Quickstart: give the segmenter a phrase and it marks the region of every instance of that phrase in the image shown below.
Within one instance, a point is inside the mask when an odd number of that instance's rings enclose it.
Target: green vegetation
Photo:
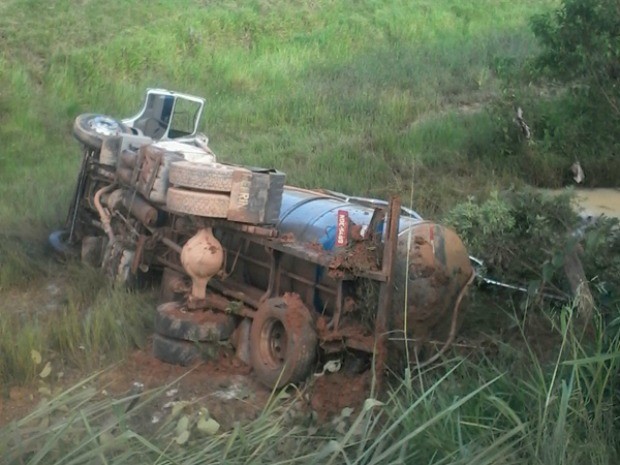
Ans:
[[[591,347],[584,346],[576,336],[571,307],[563,309],[559,325],[550,335],[558,345],[556,353],[541,356],[536,351],[540,341],[530,346],[524,336],[525,328],[518,317],[513,321],[519,335],[510,342],[495,341],[496,345],[469,358],[447,361],[422,373],[415,373],[413,381],[399,383],[383,403],[369,397],[362,409],[352,415],[344,412],[337,422],[341,428],[328,424],[318,427],[299,406],[304,396],[276,396],[255,420],[226,431],[215,431],[202,421],[209,414],[197,403],[177,404],[161,423],[153,426],[150,420],[151,405],[161,400],[168,386],[143,394],[133,409],[127,411],[136,394],[114,399],[100,396],[90,378],[55,396],[49,396],[28,416],[0,430],[0,447],[7,464],[68,463],[146,463],[169,464],[219,463],[366,464],[404,463],[463,464],[614,464],[619,458],[615,449],[614,410],[609,390],[616,387],[620,343],[618,336],[590,341]]]
[[[146,292],[132,293],[124,289],[113,288],[101,272],[82,266],[71,265],[63,273],[45,281],[38,279],[28,291],[16,291],[5,294],[0,313],[0,384],[3,388],[0,395],[5,395],[11,385],[16,382],[31,381],[37,377],[39,367],[32,363],[31,356],[33,350],[52,360],[57,367],[66,366],[88,371],[115,360],[130,348],[145,346],[146,336],[152,324],[152,310],[155,300]],[[37,289],[44,281],[43,288]]]
[[[603,160],[597,160],[599,166],[606,166],[605,159],[618,158],[620,131],[620,38],[618,34],[620,27],[620,8],[616,0],[585,1],[581,0],[565,0],[559,10],[534,17],[533,28],[544,49],[536,61],[537,68],[560,84],[569,84],[565,95],[558,99],[555,113],[564,112],[564,116],[554,122],[557,127],[547,127],[547,140],[558,151],[570,147],[568,152],[580,156],[584,151],[598,153],[603,156]],[[613,170],[609,175],[616,176],[618,172]]]
[[[620,302],[620,293],[618,277],[620,270],[620,233],[617,219],[600,219],[594,224],[583,226],[572,204],[572,192],[568,190],[560,195],[541,194],[531,188],[517,191],[506,190],[500,193],[496,192],[482,202],[477,202],[472,198],[450,210],[443,220],[459,231],[471,254],[483,260],[486,268],[483,272],[503,281],[524,283],[531,298],[540,298],[541,293],[551,295],[560,299],[568,299],[572,292],[566,277],[564,266],[568,255],[579,243],[580,257],[586,276],[595,277],[591,283],[596,303],[614,313],[614,309]]]
[[[129,347],[143,344],[149,330],[154,298],[109,287],[94,269],[56,263],[45,246],[46,235],[64,222],[80,161],[78,144],[70,137],[74,116],[85,111],[127,116],[138,109],[145,87],[165,87],[207,97],[204,129],[221,161],[279,167],[293,184],[378,197],[398,193],[425,217],[445,214],[496,272],[529,282],[533,291],[545,284],[566,290],[558,275],[573,219],[567,200],[549,201],[519,191],[524,184],[559,188],[569,180],[568,167],[578,157],[589,185],[616,185],[620,175],[617,111],[594,112],[605,103],[606,84],[617,83],[617,13],[611,1],[558,0],[272,1],[138,1],[4,0],[0,5],[0,395],[5,396],[12,384],[41,378],[36,353],[46,362],[87,371],[108,365]],[[230,463],[453,463],[612,464],[618,462],[617,417],[619,336],[617,286],[619,246],[617,224],[607,223],[586,233],[584,265],[594,284],[602,315],[584,339],[568,305],[550,309],[540,302],[493,300],[475,292],[472,315],[466,322],[472,348],[422,373],[408,373],[407,382],[395,384],[386,405],[373,405],[353,416],[354,427],[343,434],[299,417],[290,422],[290,400],[276,399],[256,421],[201,439],[190,411],[191,439],[183,448],[175,443],[177,418],[154,431],[145,428],[140,416],[163,391],[145,394],[129,414],[122,408],[130,399],[101,399],[88,380],[65,392],[51,396],[31,414],[0,430],[0,451],[9,463],[197,463],[225,460]],[[558,34],[590,5],[596,14],[587,28]],[[513,119],[519,106],[534,135],[527,141]],[[585,37],[599,47],[585,48],[575,38]],[[56,281],[62,283],[63,295],[53,294]],[[575,62],[575,75],[562,73]],[[565,13],[549,13],[562,6]]]

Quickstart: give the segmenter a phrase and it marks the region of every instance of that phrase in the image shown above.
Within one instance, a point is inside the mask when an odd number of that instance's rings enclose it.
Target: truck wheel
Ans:
[[[250,362],[259,381],[270,388],[278,388],[290,383],[295,383],[304,380],[309,375],[315,360],[317,343],[317,337],[314,324],[309,311],[301,302],[297,296],[292,295],[281,298],[270,299],[260,306],[256,312],[252,324],[250,334]]]
[[[183,311],[180,303],[174,302],[168,302],[158,306],[155,315],[155,331],[159,334],[171,338],[188,341],[196,341],[203,342],[208,341],[215,342],[225,340],[229,338],[235,329],[235,320],[233,316],[225,314],[221,312],[205,311],[199,311],[187,312]]]
[[[130,134],[131,130],[126,126],[120,122],[108,116],[97,114],[82,114],[75,119],[73,127],[73,134],[76,139],[88,147],[95,150],[100,150],[103,142],[107,137],[116,136],[123,134]]]
[[[228,195],[205,192],[198,192],[186,190],[178,188],[170,187],[167,192],[167,197],[166,204],[169,211],[177,213],[181,213],[206,217],[225,218],[228,213],[230,198]]]
[[[153,353],[154,357],[164,362],[177,365],[186,366],[202,360],[210,360],[218,358],[222,352],[221,346],[217,343],[183,341],[163,336],[159,334],[153,334]]]
[[[232,180],[235,169],[232,167],[218,163],[207,164],[185,161],[181,161],[172,164],[170,168],[170,183],[177,186],[190,188],[207,191],[230,192],[232,188]]]

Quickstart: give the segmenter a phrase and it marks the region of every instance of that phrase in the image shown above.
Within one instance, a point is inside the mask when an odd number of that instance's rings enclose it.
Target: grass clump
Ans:
[[[130,348],[144,346],[151,328],[154,299],[147,293],[138,294],[121,288],[112,288],[99,271],[74,264],[61,276],[39,278],[30,283],[31,289],[37,290],[4,292],[3,304],[0,308],[0,328],[3,336],[0,340],[0,380],[5,386],[32,381],[40,368],[32,360],[32,351],[37,351],[47,359],[59,365],[65,365],[85,371],[96,368],[122,356]]]
[[[484,200],[471,199],[456,206],[445,216],[445,221],[457,230],[465,242],[471,254],[483,260],[486,267],[482,272],[509,283],[518,283],[528,289],[528,297],[552,294],[558,298],[566,300],[573,293],[565,275],[565,264],[567,256],[577,251],[587,279],[592,279],[591,286],[598,304],[603,308],[612,309],[619,300],[618,257],[620,234],[617,220],[604,218],[589,223],[579,218],[573,207],[573,193],[569,191],[556,195],[526,189],[496,192]]]

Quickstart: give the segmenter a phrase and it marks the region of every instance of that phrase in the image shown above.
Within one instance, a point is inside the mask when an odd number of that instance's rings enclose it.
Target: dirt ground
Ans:
[[[135,391],[135,383],[139,383],[146,397],[149,390],[164,388],[165,392],[157,398],[143,414],[142,423],[155,425],[168,414],[172,402],[186,402],[197,408],[205,407],[224,430],[232,428],[235,422],[247,422],[257,417],[266,406],[273,393],[255,379],[250,368],[234,356],[233,352],[223,352],[219,359],[200,363],[191,367],[183,367],[165,363],[153,357],[149,347],[141,350],[135,350],[120,364],[106,370],[92,382],[102,396],[121,398]],[[322,423],[339,415],[345,407],[352,407],[356,413],[370,393],[370,372],[354,375],[327,372],[319,376],[314,376],[297,390],[290,392],[298,401],[298,410]],[[13,387],[0,397],[0,427],[25,416],[38,405],[43,396],[36,384],[32,386]],[[63,379],[55,383],[55,389],[69,388],[88,375],[75,372],[66,375]]]

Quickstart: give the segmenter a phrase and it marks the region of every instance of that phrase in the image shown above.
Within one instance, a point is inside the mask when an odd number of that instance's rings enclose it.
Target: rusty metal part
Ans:
[[[164,157],[164,152],[160,149],[158,149],[151,145],[152,146],[143,146],[140,150],[140,155],[139,164],[136,164],[137,177],[136,184],[138,190],[146,196],[148,196],[153,186]]]
[[[224,254],[221,243],[214,237],[211,228],[205,228],[200,230],[191,238],[187,242],[183,247],[181,254],[181,262],[186,272],[192,280],[192,289],[190,298],[199,301],[204,299],[208,282],[222,267]]]
[[[383,392],[384,375],[387,362],[387,338],[390,327],[389,314],[392,307],[393,293],[393,275],[398,245],[397,235],[401,204],[399,197],[393,197],[390,201],[388,217],[389,221],[387,230],[385,236],[385,243],[382,264],[382,271],[386,278],[385,282],[381,283],[377,313],[375,323],[375,348],[374,367],[378,392]]]
[[[180,255],[182,251],[182,246],[173,241],[162,234],[163,228],[157,229],[145,225],[146,229],[152,234],[153,239],[161,242],[173,251]]]
[[[232,175],[232,184],[230,192],[230,203],[227,216],[228,220],[244,223],[257,224],[274,224],[278,221],[282,199],[285,177],[284,173],[273,170],[243,169],[235,169]]]
[[[475,275],[464,245],[454,231],[430,222],[422,222],[399,238],[399,249],[405,252],[405,260],[399,257],[396,262],[395,279],[395,300],[397,304],[393,312],[394,322],[390,339],[399,349],[402,360],[408,363],[419,361],[430,340],[441,340],[445,347],[441,352],[445,353],[450,344],[462,321],[462,313],[458,310],[460,303]],[[453,332],[451,314],[455,319],[456,328]]]
[[[259,300],[259,305],[261,305],[268,299],[273,296],[276,289],[276,282],[279,281],[281,259],[281,252],[273,250],[269,250],[269,256],[270,260],[269,269],[269,277],[268,284],[267,288],[264,293]]]
[[[69,223],[69,230],[67,242],[70,243],[73,241],[78,215],[79,208],[78,208],[80,201],[83,196],[86,183],[89,165],[94,156],[94,152],[90,150],[86,149],[84,151],[77,184],[69,211],[69,214],[66,222]]]
[[[421,363],[417,364],[417,368],[420,369],[433,363],[441,357],[452,346],[458,330],[458,320],[460,308],[464,297],[475,276],[473,269],[470,278],[460,291],[454,307],[452,311],[452,316],[450,326],[450,331],[447,339],[440,350],[428,359]]]
[[[281,240],[272,240],[255,236],[249,237],[239,233],[222,235],[221,239],[226,249],[238,251],[243,240],[282,252],[283,262],[280,274],[282,282],[280,292],[294,291],[300,295],[307,306],[315,311],[332,317],[331,328],[337,328],[341,320],[342,302],[347,295],[338,286],[357,286],[362,277],[380,283],[387,281],[386,273],[365,260],[358,268],[342,269],[342,256],[352,252],[346,248],[337,248],[330,245],[330,230],[335,228],[338,210],[345,210],[352,221],[366,229],[358,246],[371,252],[367,257],[380,256],[386,245],[385,212],[373,210],[363,205],[346,203],[341,199],[307,190],[287,187],[283,199],[280,220],[277,226]],[[417,217],[403,217],[401,207],[392,217],[396,225],[393,235],[396,246],[394,279],[391,286],[394,290],[387,320],[397,322],[396,328],[410,333],[415,326],[431,327],[449,315],[460,290],[465,287],[472,270],[465,247],[453,231]],[[260,296],[270,285],[265,268],[270,258],[258,247],[251,247],[242,251],[240,270],[223,284],[222,288],[233,282],[244,282],[246,288],[254,290]],[[388,330],[393,331],[392,324],[388,324]]]
[[[140,267],[145,243],[147,239],[147,237],[143,235],[139,235],[139,236],[136,242],[136,247],[134,253],[133,259],[130,267],[131,273],[135,275]]]
[[[156,256],[155,259],[159,264],[163,265],[172,269],[184,275],[186,274],[186,272],[183,268],[183,267],[171,261],[159,256]]]
[[[329,327],[329,323],[325,321],[325,318],[320,317],[317,323],[317,331],[320,345],[326,352],[331,353],[340,352],[348,348],[368,353],[372,353],[375,346],[376,339],[372,332],[358,324],[345,325],[341,328],[337,330]]]
[[[127,168],[132,169],[136,166],[138,159],[138,154],[134,151],[125,149],[121,151],[120,156],[119,162],[120,166],[126,167]]]
[[[227,281],[225,284],[213,277],[209,282],[210,287],[228,297],[242,302],[254,308],[258,308],[260,299],[264,293],[260,289],[237,281]]]
[[[275,227],[267,225],[257,225],[233,222],[224,219],[189,216],[184,215],[175,217],[174,224],[179,231],[194,231],[201,228],[208,227],[224,229],[231,231],[236,231],[254,237],[274,238],[278,237],[278,231]]]
[[[231,313],[246,318],[252,319],[254,316],[256,311],[247,306],[244,305],[240,302],[231,301],[231,300],[221,295],[211,292],[207,292],[205,299],[205,303],[207,307],[222,311],[222,312]]]
[[[117,176],[119,180],[123,183],[127,185],[130,185],[132,181],[132,170],[128,168],[122,168],[122,167],[117,169]]]
[[[148,203],[142,196],[135,192],[133,193],[125,192],[122,198],[124,207],[143,224],[147,226],[152,226],[156,223],[158,215],[157,209]]]
[[[107,212],[105,210],[101,203],[101,196],[105,193],[112,191],[116,186],[113,184],[104,187],[100,189],[95,193],[94,200],[94,204],[98,213],[100,217],[102,226],[104,231],[108,236],[111,244],[115,243],[115,236],[110,224],[111,218],[110,214]]]
[[[290,270],[280,267],[279,276],[283,276],[288,277],[305,284],[309,286],[314,286],[324,292],[336,295],[337,291],[333,287],[320,284],[316,284],[316,282]],[[270,263],[257,259],[246,253],[242,254],[239,248],[235,254],[235,262],[240,259],[241,261],[250,263],[255,266],[262,268],[266,271],[270,273]],[[225,281],[234,271],[234,264],[230,271],[220,278],[221,281]],[[282,254],[284,253],[281,249],[273,251]],[[276,292],[279,290],[279,286],[275,286]],[[278,276],[276,273],[276,279]]]

